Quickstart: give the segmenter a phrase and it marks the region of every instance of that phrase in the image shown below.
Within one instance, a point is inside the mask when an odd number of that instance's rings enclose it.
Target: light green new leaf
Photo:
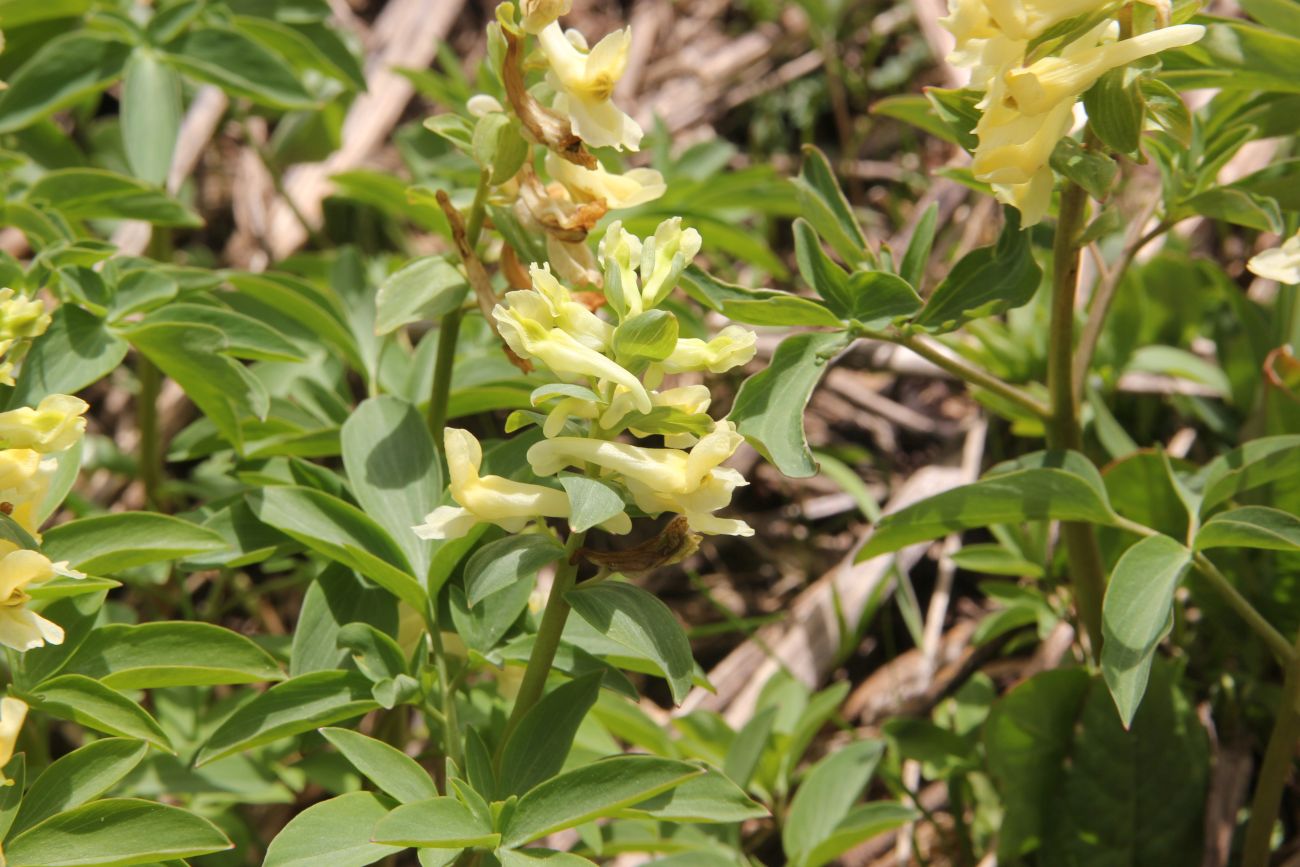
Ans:
[[[0,133],[13,132],[107,87],[120,77],[131,51],[130,47],[114,40],[111,36],[81,28],[48,41],[9,79],[8,88],[0,97]],[[13,26],[6,18],[0,18],[6,28]]]
[[[292,69],[256,42],[233,30],[210,28],[195,28],[167,46],[166,60],[190,77],[216,85],[233,95],[245,97],[257,103],[277,108],[311,108],[314,104],[312,98],[302,87]]]
[[[1023,459],[1013,468],[996,468],[981,481],[939,494],[884,517],[858,555],[858,561],[894,551],[914,543],[938,538],[962,530],[999,524],[1056,519],[1111,524],[1115,518],[1095,469],[1087,459],[1077,454],[1043,452]]]
[[[66,674],[44,681],[22,696],[30,705],[51,714],[109,734],[140,739],[169,752],[174,752],[166,735],[156,721],[139,705],[113,689],[82,675]]]
[[[647,591],[626,583],[608,581],[593,586],[581,587],[566,594],[565,599],[579,616],[599,633],[654,662],[668,682],[675,702],[681,702],[689,691],[694,665],[689,642],[683,629],[667,605]]]
[[[152,50],[139,49],[133,52],[127,65],[120,109],[122,137],[127,160],[135,176],[151,184],[162,185],[168,176],[179,131],[182,112],[181,81],[175,70],[161,62]]]
[[[44,536],[44,550],[52,560],[69,562],[72,568],[94,573],[111,574],[121,570],[156,562],[173,560],[196,554],[209,553],[225,549],[227,542],[216,532],[172,516],[148,512],[121,512],[70,521],[52,528]]]
[[[1167,536],[1159,535],[1145,538],[1130,547],[1118,561],[1110,578],[1103,604],[1103,643],[1101,657],[1102,672],[1125,726],[1130,725],[1145,691],[1155,648],[1170,626],[1174,593],[1191,560],[1192,554],[1187,548]]]
[[[419,579],[428,574],[435,544],[419,538],[412,529],[439,505],[444,485],[442,462],[424,419],[415,407],[395,397],[385,395],[363,401],[341,427],[342,460],[352,491],[366,514],[379,524],[400,547]]]
[[[67,665],[66,672],[90,676],[115,689],[141,689],[177,686],[255,683],[280,680],[284,677],[273,657],[251,640],[228,629],[210,623],[169,621],[134,625],[110,624],[95,629]]]
[[[803,427],[803,414],[813,390],[825,372],[831,358],[852,342],[852,337],[844,332],[796,334],[781,341],[767,368],[746,380],[739,390],[728,418],[736,423],[740,432],[786,476],[809,477],[817,473],[817,466],[809,449]]]
[[[0,21],[6,29],[16,28],[24,25],[52,19],[81,16],[93,6],[93,0],[0,0]]]
[[[572,531],[583,532],[612,518],[624,510],[625,504],[616,490],[606,482],[581,476],[565,475],[557,478],[569,498],[571,509],[569,524]]]
[[[413,759],[391,745],[348,729],[328,727],[321,729],[321,734],[341,752],[355,768],[383,791],[403,803],[411,803],[438,797],[437,788],[427,772]]]
[[[209,821],[183,809],[149,801],[123,798],[99,800],[56,815],[33,827],[6,844],[7,867],[118,867],[168,859],[193,857],[230,849],[232,845],[223,833]]]
[[[791,802],[789,814],[782,827],[782,846],[792,864],[804,865],[807,854],[828,837],[848,814],[850,808],[860,796],[874,773],[884,751],[884,742],[863,740],[852,743],[827,755],[812,767],[803,778]]]
[[[611,347],[619,359],[661,361],[667,358],[675,350],[679,332],[679,324],[675,315],[665,310],[656,309],[647,311],[625,320],[614,331]]]
[[[501,759],[497,796],[522,795],[559,772],[567,759],[579,726],[597,699],[603,673],[598,671],[558,687],[545,696],[527,712],[506,743]]]
[[[72,219],[129,219],[146,221],[160,226],[197,227],[204,223],[197,214],[155,187],[140,180],[100,169],[69,168],[48,172],[33,184],[25,194],[28,202],[44,202]]]
[[[1287,551],[1300,551],[1300,518],[1283,511],[1267,507],[1249,506],[1216,514],[1201,527],[1194,540],[1195,551],[1224,547],[1245,547]]]
[[[117,783],[137,766],[149,751],[148,743],[128,738],[105,738],[90,743],[59,758],[41,773],[24,796],[11,832],[16,835],[57,813],[75,808],[95,798]]]
[[[376,824],[373,830],[373,839],[378,842],[396,845],[451,849],[482,846],[495,848],[500,838],[484,820],[473,813],[454,797],[435,797],[399,806]]]
[[[315,804],[294,816],[272,841],[267,851],[262,867],[364,867],[399,852],[405,847],[372,843],[372,833],[376,824],[388,814],[389,808],[381,798],[370,792],[353,792]]]
[[[492,594],[514,584],[518,580],[535,577],[542,567],[559,559],[564,554],[564,548],[552,536],[540,534],[506,536],[482,546],[470,558],[463,571],[468,605],[473,607]]]
[[[298,676],[277,684],[244,704],[231,714],[211,736],[198,753],[196,764],[203,765],[228,755],[286,737],[362,715],[380,706],[371,698],[371,682],[359,672],[333,670],[315,672]]]
[[[388,534],[364,513],[347,503],[319,490],[293,486],[268,487],[250,496],[250,505],[261,520],[321,554],[360,572],[418,610],[422,610],[426,599],[424,589],[414,576],[404,554]]]
[[[442,255],[415,259],[391,275],[381,283],[376,296],[376,313],[375,330],[378,335],[389,334],[404,325],[421,320],[436,320],[461,306],[469,289],[463,275]]]
[[[515,848],[554,832],[579,825],[597,818],[616,814],[620,810],[651,798],[703,773],[699,767],[682,762],[643,755],[622,755],[598,761],[553,778],[531,790],[518,801],[502,832],[502,845]]]

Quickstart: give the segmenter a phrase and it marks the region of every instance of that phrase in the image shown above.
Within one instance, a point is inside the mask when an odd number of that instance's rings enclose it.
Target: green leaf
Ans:
[[[342,667],[349,652],[339,646],[338,638],[344,628],[354,622],[365,622],[391,635],[397,634],[399,621],[397,599],[386,591],[367,582],[350,569],[338,564],[328,564],[308,586],[299,612],[290,655],[290,676]]]
[[[294,816],[272,841],[267,851],[262,867],[364,867],[399,852],[405,847],[372,843],[372,830],[389,812],[383,800],[372,792],[353,792],[315,804]]]
[[[625,505],[621,496],[611,485],[596,479],[591,479],[581,476],[565,475],[557,478],[571,501],[571,513],[569,520],[570,528],[575,532],[583,532],[604,522],[623,512]]]
[[[255,683],[282,680],[283,676],[273,657],[248,638],[215,624],[169,621],[134,625],[110,624],[95,629],[68,663],[65,671],[91,677],[114,689],[141,689],[177,686]]]
[[[163,324],[207,326],[219,330],[225,338],[223,353],[234,357],[254,360],[300,362],[305,360],[301,351],[278,331],[251,317],[224,307],[181,302],[168,304],[150,313],[141,323],[146,325]]]
[[[109,734],[144,740],[168,752],[173,752],[167,737],[154,719],[137,704],[118,692],[90,678],[81,675],[69,674],[46,680],[23,695],[29,704],[51,714]]]
[[[963,257],[934,291],[920,314],[914,321],[917,326],[938,333],[954,330],[970,320],[988,317],[1024,305],[1032,299],[1040,284],[1042,272],[1032,256],[1029,232],[1020,231],[1018,210],[1006,208],[1006,224],[998,241],[994,246],[979,248]]]
[[[24,652],[15,673],[15,687],[22,689],[28,689],[43,682],[57,673],[75,653],[93,630],[106,596],[108,588],[97,588],[93,593],[54,600],[45,605],[41,612],[42,616],[61,626],[65,633],[65,641],[60,645],[47,645]]]
[[[1270,197],[1232,187],[1218,187],[1198,194],[1178,204],[1177,211],[1194,213],[1264,232],[1280,232],[1284,224],[1281,210],[1276,200]]]
[[[1244,21],[1214,19],[1207,22],[1205,36],[1194,45],[1160,54],[1163,68],[1161,77],[1174,88],[1181,91],[1203,88],[1293,93],[1300,92],[1300,39]]]
[[[35,182],[26,192],[26,200],[33,203],[44,202],[71,219],[120,219],[143,220],[160,226],[199,227],[204,223],[197,214],[163,192],[140,180],[100,169],[82,168],[69,168],[48,172]]]
[[[984,92],[970,88],[952,89],[929,87],[925,89],[925,96],[937,115],[947,127],[951,135],[943,137],[953,141],[972,154],[977,149],[978,139],[975,130],[982,113],[977,106],[984,96]]]
[[[611,347],[619,359],[662,361],[672,354],[676,347],[679,331],[679,326],[676,316],[665,310],[656,309],[645,312],[626,320],[615,329]]]
[[[924,281],[935,238],[938,213],[938,202],[930,205],[917,224],[899,268],[899,274],[910,287],[921,287]]]
[[[620,816],[668,822],[691,823],[736,823],[769,816],[767,809],[753,800],[727,776],[713,768],[706,768],[706,773],[688,780],[680,785],[621,811]]]
[[[232,20],[236,29],[288,63],[299,73],[319,73],[342,83],[351,90],[365,90],[366,84],[363,72],[348,48],[331,28],[312,22],[293,23],[298,26],[249,15],[238,15]]]
[[[602,635],[652,661],[668,681],[674,700],[680,703],[689,691],[694,664],[686,634],[667,605],[653,595],[631,584],[609,581],[592,586],[581,587],[566,594],[565,599],[579,616]]]
[[[827,301],[831,308],[839,317],[850,318],[851,301],[847,292],[848,274],[826,254],[816,233],[810,224],[802,218],[797,218],[792,224],[798,269],[804,281],[821,297]]]
[[[495,847],[501,836],[493,832],[492,828],[454,797],[435,797],[399,806],[376,824],[373,831],[373,839],[378,842],[404,846],[456,849],[467,847]]]
[[[976,544],[964,546],[952,555],[952,562],[963,570],[984,574],[1020,577],[1042,577],[1045,573],[1043,566],[1025,559],[1023,556],[998,544]]]
[[[130,342],[163,372],[177,382],[188,396],[217,428],[225,439],[239,451],[243,448],[242,420],[249,417],[264,419],[269,411],[269,400],[264,386],[239,363],[225,354],[230,345],[222,331],[210,325],[161,323],[148,324],[142,323],[124,332]]]
[[[1205,515],[1216,506],[1244,492],[1271,482],[1300,476],[1300,461],[1294,459],[1300,447],[1300,434],[1260,438],[1247,443],[1211,461],[1205,468],[1202,475],[1203,500],[1200,514]]]
[[[546,849],[501,849],[495,854],[503,867],[535,867],[540,864],[549,867],[595,867],[595,862],[569,852]]]
[[[1145,107],[1137,81],[1140,71],[1132,67],[1123,67],[1106,72],[1084,95],[1084,103],[1090,127],[1103,143],[1116,152],[1124,154],[1133,154],[1139,149],[1145,112]]]
[[[788,294],[776,294],[760,299],[747,299],[725,300],[721,302],[721,311],[728,319],[746,324],[776,326],[810,326],[843,327],[843,323],[824,303],[814,299]]]
[[[1039,452],[1006,469],[996,468],[981,481],[944,492],[884,517],[857,556],[859,561],[894,551],[914,543],[934,539],[963,530],[1000,524],[1047,520],[1083,521],[1110,525],[1115,519],[1096,469],[1078,453]]]
[[[8,842],[5,853],[8,867],[120,867],[167,859],[193,857],[234,848],[226,836],[211,822],[185,810],[149,801],[122,798],[96,801],[51,817]]]
[[[500,764],[500,774],[496,796],[500,798],[523,794],[556,774],[563,768],[580,725],[598,697],[603,673],[595,672],[556,688],[545,696],[527,712],[506,743]]]
[[[876,802],[858,805],[851,810],[821,842],[813,846],[805,855],[804,867],[820,867],[875,836],[897,828],[921,817],[918,812],[901,804],[886,802]]]
[[[25,753],[19,752],[3,768],[3,772],[9,784],[0,789],[0,838],[7,837],[23,801],[26,781]]]
[[[353,492],[365,513],[381,526],[402,550],[418,578],[427,575],[435,546],[415,535],[412,528],[439,504],[444,486],[442,462],[424,419],[415,407],[395,397],[385,395],[363,401],[344,423],[341,430],[342,460]]]
[[[276,108],[312,108],[315,103],[298,81],[292,69],[256,42],[233,30],[210,28],[195,28],[167,46],[166,60],[188,76],[220,87],[232,96],[242,96],[260,104]]]
[[[415,259],[391,275],[381,283],[375,299],[376,309],[375,333],[384,336],[411,322],[436,320],[462,306],[468,291],[468,285],[460,271],[443,256],[429,256]]]
[[[35,405],[47,395],[57,393],[73,394],[116,369],[125,357],[130,344],[108,330],[102,320],[77,306],[64,304],[53,313],[50,328],[32,343],[9,401],[9,407]]]
[[[44,44],[9,80],[8,87],[0,97],[0,134],[13,132],[104,89],[120,77],[131,51],[130,47],[116,41],[109,35],[79,29],[55,38]],[[13,26],[7,19],[0,18],[6,28]]]
[[[813,145],[803,145],[804,160],[799,176],[792,181],[796,189],[802,213],[815,229],[850,266],[856,267],[859,263],[871,261],[865,236],[835,178],[826,156]]]
[[[904,122],[951,144],[964,146],[960,135],[940,116],[931,100],[925,96],[918,94],[901,94],[880,99],[870,107],[871,113],[893,118]],[[967,150],[973,149],[976,143],[968,127],[966,131],[972,140]]]
[[[0,23],[8,30],[28,24],[45,21],[52,19],[77,17],[90,10],[94,0],[0,0]]]
[[[135,768],[148,753],[149,747],[145,742],[128,738],[106,738],[90,743],[61,757],[50,765],[33,783],[25,795],[9,836],[15,835],[58,813],[77,807],[95,798],[113,786]]]
[[[1293,0],[1241,0],[1240,4],[1250,17],[1262,24],[1300,39],[1300,4]]]
[[[420,582],[414,577],[403,553],[393,540],[367,515],[349,504],[324,492],[304,487],[280,486],[263,489],[250,496],[251,505],[260,519],[315,551],[363,574],[418,610],[423,610],[427,598]]]
[[[702,773],[700,768],[683,762],[643,755],[622,755],[601,760],[555,777],[531,790],[521,798],[505,823],[501,842],[503,846],[515,848],[552,833],[609,815],[658,795]]]
[[[1227,511],[1214,515],[1199,529],[1194,541],[1194,548],[1198,551],[1222,547],[1243,547],[1285,551],[1300,551],[1300,518],[1277,509],[1267,507],[1251,506]]]
[[[1051,156],[1050,163],[1053,169],[1080,186],[1095,199],[1102,200],[1106,199],[1118,173],[1118,164],[1106,154],[1087,150],[1075,139],[1067,136],[1058,142]]]
[[[742,787],[748,787],[754,775],[771,736],[777,713],[777,707],[767,707],[757,712],[737,733],[726,755],[723,767],[724,773]]]
[[[911,317],[923,308],[923,302],[911,285],[897,275],[881,271],[858,271],[851,275],[846,290],[850,300],[850,316],[868,329],[879,330],[900,319]]]
[[[209,738],[197,755],[196,765],[203,765],[235,753],[361,715],[377,708],[378,704],[371,698],[370,681],[358,672],[336,671],[315,672],[294,677],[271,687],[234,711]]]
[[[164,65],[152,51],[141,49],[133,52],[126,69],[120,109],[121,127],[127,161],[134,175],[150,184],[161,185],[167,180],[178,135],[183,110],[180,78],[172,68]]]
[[[1145,692],[1156,646],[1170,628],[1175,589],[1191,562],[1192,554],[1188,549],[1166,535],[1146,537],[1128,549],[1118,561],[1108,583],[1103,606],[1103,642],[1101,654],[1101,669],[1124,725],[1130,725]]]
[[[829,836],[846,816],[869,782],[884,752],[884,742],[870,740],[854,742],[830,753],[814,765],[805,775],[790,804],[790,811],[782,827],[782,848],[792,864],[805,865],[809,853]]]
[[[412,758],[389,744],[347,729],[328,727],[321,729],[321,734],[343,754],[353,766],[379,788],[402,803],[411,803],[437,797],[437,788],[427,772]]]
[[[171,516],[149,512],[121,512],[70,521],[51,528],[44,536],[44,550],[54,561],[67,560],[73,568],[95,573],[112,573],[146,564],[183,558],[187,556],[223,550],[227,545],[220,535],[211,530]]]
[[[481,168],[489,173],[492,185],[501,185],[513,178],[528,157],[530,150],[529,143],[525,140],[519,123],[510,115],[504,112],[491,112],[479,118],[474,128],[472,139],[472,153]]]
[[[783,340],[775,352],[768,367],[745,381],[739,390],[728,418],[736,423],[740,432],[771,462],[784,474],[793,477],[809,477],[816,474],[817,467],[807,443],[803,428],[803,414],[813,391],[832,357],[851,343],[852,339],[847,333],[798,333]]]
[[[524,578],[534,578],[541,568],[563,556],[564,548],[552,536],[540,534],[506,536],[482,546],[471,556],[465,567],[464,574],[467,602],[474,607],[491,594],[510,586]]]

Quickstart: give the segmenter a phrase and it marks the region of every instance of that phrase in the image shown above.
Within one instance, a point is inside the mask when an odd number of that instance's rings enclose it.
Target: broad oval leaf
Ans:
[[[1220,547],[1245,547],[1287,551],[1300,551],[1300,518],[1277,509],[1267,507],[1249,506],[1216,514],[1201,527],[1194,540],[1194,547],[1197,551]]]
[[[501,798],[523,794],[559,772],[567,759],[579,726],[598,698],[602,673],[595,672],[558,687],[546,695],[527,712],[506,743],[501,759],[497,795]]]
[[[363,867],[399,852],[406,847],[388,845],[372,842],[372,833],[376,824],[388,814],[389,808],[381,798],[370,792],[353,792],[315,804],[293,817],[270,843],[262,867],[320,867],[327,864],[331,867]]]
[[[298,676],[277,684],[236,709],[209,738],[197,755],[196,764],[203,765],[228,755],[286,737],[362,715],[380,706],[371,698],[371,681],[359,673],[335,670],[315,672]]]
[[[805,775],[790,803],[790,811],[782,827],[782,843],[784,851],[792,864],[805,865],[808,854],[830,836],[860,796],[870,780],[884,752],[884,742],[862,739],[832,752],[815,764]]]
[[[103,793],[132,771],[148,753],[149,747],[144,741],[128,738],[105,738],[90,743],[57,759],[35,780],[25,795],[10,834],[17,834],[55,814],[77,807]]]
[[[140,180],[100,169],[82,168],[69,168],[48,172],[33,184],[25,194],[28,202],[44,202],[73,219],[130,219],[146,221],[160,226],[197,227],[203,224],[198,215],[162,191]]]
[[[310,108],[314,103],[310,96],[301,86],[291,68],[256,42],[233,30],[213,28],[195,28],[167,46],[166,60],[191,77],[217,85],[231,94],[248,98],[257,103],[279,108]]]
[[[224,550],[227,542],[216,532],[172,516],[148,512],[121,512],[70,521],[52,528],[45,533],[43,549],[53,561],[67,560],[73,568],[93,573],[111,573],[155,562],[179,559],[192,555]]]
[[[282,680],[284,676],[273,657],[248,638],[214,624],[195,622],[157,622],[134,625],[109,624],[94,630],[69,662],[64,671],[88,676],[116,689],[141,689],[177,686],[251,683]]]
[[[122,94],[120,113],[123,142],[128,163],[134,175],[142,180],[157,185],[163,184],[167,179],[179,131],[182,111],[181,82],[175,70],[161,62],[153,51],[142,49],[133,52],[127,65]]]
[[[77,306],[65,303],[53,313],[51,323],[45,334],[35,339],[24,361],[15,388],[9,399],[9,407],[35,405],[45,396],[55,393],[73,394],[110,373],[120,365],[129,348],[128,342],[110,331],[101,319]]]
[[[31,705],[59,717],[71,720],[89,728],[110,734],[144,740],[168,752],[174,752],[168,738],[156,721],[139,705],[120,693],[90,678],[75,674],[64,674],[42,682],[23,696]]]
[[[103,89],[119,78],[131,51],[129,46],[116,41],[106,34],[95,33],[87,29],[79,29],[51,40],[40,48],[9,80],[8,87],[0,97],[0,133],[13,132]],[[5,29],[12,26],[5,15]]]
[[[683,629],[667,605],[650,593],[630,584],[607,581],[593,586],[581,587],[566,594],[565,599],[577,614],[600,634],[654,662],[669,684],[674,700],[680,703],[689,691],[694,665],[689,642]]]
[[[694,777],[671,789],[621,811],[621,816],[669,822],[704,823],[735,823],[769,816],[768,810],[752,799],[735,783],[722,773],[712,768],[707,768],[704,774]]]
[[[380,283],[376,298],[375,334],[386,335],[404,325],[421,320],[435,320],[460,307],[466,298],[468,285],[460,271],[443,256],[429,256],[413,260]]]
[[[507,536],[482,546],[469,558],[464,571],[467,603],[473,607],[490,595],[507,587],[524,578],[534,577],[542,567],[559,559],[564,553],[564,548],[551,535],[537,534]]]
[[[437,797],[437,788],[427,772],[412,758],[391,745],[348,729],[329,727],[321,729],[321,734],[342,753],[357,770],[369,779],[380,789],[402,803],[411,803]]]
[[[1247,443],[1211,461],[1205,468],[1201,476],[1203,496],[1201,512],[1204,516],[1217,505],[1244,492],[1271,482],[1300,476],[1300,434],[1260,438]]]
[[[149,801],[122,798],[101,800],[55,815],[7,842],[5,849],[7,867],[112,867],[204,855],[233,848],[225,834],[209,821],[183,809]]]
[[[1101,668],[1124,725],[1130,725],[1145,691],[1156,646],[1171,624],[1172,608],[1175,590],[1191,561],[1192,552],[1166,535],[1146,537],[1128,549],[1118,561],[1110,578],[1103,604],[1103,642],[1101,654]]]
[[[403,846],[455,849],[474,846],[495,847],[500,838],[484,820],[477,816],[456,798],[444,796],[401,805],[375,824],[372,838],[377,842]]]

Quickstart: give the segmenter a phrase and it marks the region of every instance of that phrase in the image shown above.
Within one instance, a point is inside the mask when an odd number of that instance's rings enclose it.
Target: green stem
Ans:
[[[461,747],[454,689],[448,676],[445,653],[435,607],[436,602],[430,599],[425,617],[427,630],[429,637],[429,660],[433,665],[438,684],[441,701],[440,721],[443,727],[445,753],[458,767],[463,769],[463,755]]]
[[[145,355],[139,354],[136,369],[139,387],[137,398],[136,414],[139,431],[139,472],[147,503],[156,510],[161,508],[160,490],[163,480],[163,458],[161,442],[161,428],[157,405],[161,386],[161,372]]]
[[[1287,668],[1276,720],[1267,745],[1251,805],[1251,817],[1247,828],[1242,863],[1243,867],[1265,867],[1269,864],[1272,833],[1280,808],[1285,783],[1294,763],[1295,747],[1300,737],[1300,635],[1291,650],[1291,661]]]
[[[1046,423],[1046,438],[1049,449],[1080,450],[1083,443],[1073,382],[1075,303],[1081,252],[1077,240],[1083,228],[1088,195],[1078,184],[1068,183],[1062,193],[1054,246],[1051,312],[1048,348],[1048,386],[1051,411]],[[1079,618],[1087,634],[1093,659],[1099,658],[1102,640],[1102,602],[1105,586],[1105,571],[1094,529],[1089,523],[1062,522],[1061,534],[1067,550],[1070,572]]]
[[[429,428],[436,441],[441,445],[447,418],[447,410],[459,333],[464,314],[463,310],[457,309],[444,315],[439,326],[438,344],[429,404],[426,417]],[[487,172],[481,172],[466,226],[466,241],[470,251],[475,247],[480,237],[485,216],[486,201],[489,188],[489,176]]]
[[[575,586],[577,571],[575,556],[585,537],[585,533],[571,533],[566,543],[565,553],[558,566],[519,691],[496,752],[496,761],[500,761],[506,743],[525,715],[541,698],[558,649],[570,607],[564,596]]]
[[[1198,553],[1194,556],[1194,565],[1225,598],[1229,605],[1262,639],[1284,667],[1295,667],[1300,661],[1300,654],[1240,592],[1226,576],[1204,554]]]

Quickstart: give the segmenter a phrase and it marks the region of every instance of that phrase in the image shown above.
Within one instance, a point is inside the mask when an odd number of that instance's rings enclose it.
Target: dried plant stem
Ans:
[[[1051,412],[1045,427],[1048,448],[1062,450],[1079,450],[1083,444],[1074,385],[1074,312],[1081,251],[1078,240],[1086,214],[1087,194],[1078,184],[1068,183],[1062,192],[1059,217],[1054,244],[1050,330],[1048,350],[1048,385]],[[1105,586],[1105,573],[1093,526],[1085,523],[1063,521],[1061,534],[1068,554],[1068,566],[1079,618],[1088,637],[1093,659],[1099,658],[1102,640],[1102,602]]]

